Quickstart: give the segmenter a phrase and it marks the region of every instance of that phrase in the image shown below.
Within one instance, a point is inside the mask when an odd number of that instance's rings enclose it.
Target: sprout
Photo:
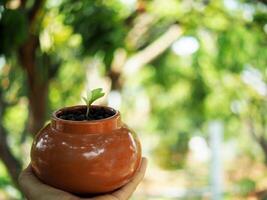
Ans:
[[[89,118],[89,112],[91,104],[98,99],[104,96],[106,94],[104,93],[102,88],[98,88],[96,89],[95,89],[91,91],[87,94],[87,97],[82,97],[82,98],[86,104],[87,106],[86,117]]]

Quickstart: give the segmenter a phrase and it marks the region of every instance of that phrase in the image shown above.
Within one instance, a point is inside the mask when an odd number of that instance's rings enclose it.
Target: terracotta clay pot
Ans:
[[[58,116],[65,112],[71,112],[79,110],[85,110],[86,106],[75,106],[61,109],[53,113],[51,122],[42,129],[36,136],[33,143],[31,151],[31,164],[34,172],[39,179],[45,183],[52,186],[72,193],[81,194],[96,194],[109,192],[119,188],[131,180],[140,165],[141,159],[141,147],[136,134],[125,125],[121,121],[119,112],[109,107],[92,106],[94,109],[101,108],[107,109],[115,114],[111,117],[99,120],[87,121],[73,121],[60,119]]]

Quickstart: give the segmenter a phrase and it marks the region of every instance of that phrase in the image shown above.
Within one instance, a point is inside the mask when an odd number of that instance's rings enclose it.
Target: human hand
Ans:
[[[30,164],[26,169],[21,172],[19,179],[19,183],[23,192],[28,200],[82,200],[80,199],[89,200],[128,200],[135,190],[138,185],[144,177],[147,165],[147,159],[143,157],[141,166],[131,181],[120,189],[108,194],[101,195],[96,197],[88,198],[81,198],[69,193],[52,187],[41,182],[33,173]]]

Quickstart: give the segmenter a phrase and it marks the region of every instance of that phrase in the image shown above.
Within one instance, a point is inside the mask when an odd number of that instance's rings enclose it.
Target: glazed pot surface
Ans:
[[[76,106],[62,109],[54,113],[51,122],[38,133],[33,143],[31,151],[31,163],[33,170],[37,177],[45,183],[52,186],[72,193],[81,194],[94,194],[110,192],[119,188],[129,182],[139,167],[141,160],[141,147],[136,134],[121,122],[119,112],[107,107],[104,108],[114,110],[114,115],[106,119],[90,121],[72,121],[59,119],[57,116],[62,112],[86,108],[83,106]],[[93,107],[97,109],[98,105]]]

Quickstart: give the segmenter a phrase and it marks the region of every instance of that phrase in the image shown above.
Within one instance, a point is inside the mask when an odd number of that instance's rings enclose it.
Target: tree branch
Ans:
[[[27,1],[28,0],[21,0],[20,6],[21,8],[25,8]]]
[[[1,123],[0,126],[0,158],[3,162],[6,167],[7,170],[11,177],[14,184],[18,189],[19,187],[18,182],[18,178],[22,167],[21,163],[18,161],[12,153],[10,148],[7,143],[7,133]]]
[[[249,132],[253,138],[254,138],[256,142],[260,143],[260,137],[258,136],[257,135],[255,131],[255,130],[252,119],[250,116],[246,121],[247,121],[248,128]]]
[[[140,68],[146,64],[150,62],[165,51],[166,49],[170,47],[171,44],[175,41],[181,36],[182,32],[179,26],[177,25],[172,25],[165,33],[152,43],[148,46],[131,57],[125,63],[123,72],[126,74],[130,74],[136,71]]]
[[[258,0],[258,2],[260,2],[266,5],[267,5],[267,0]]]
[[[261,148],[264,154],[265,163],[267,164],[267,142],[263,135],[264,134],[258,135],[256,132],[254,126],[253,121],[251,117],[249,117],[248,121],[247,119],[248,128],[249,132],[251,135]]]
[[[22,167],[21,163],[20,163],[12,153],[12,152],[9,146],[8,147],[7,136],[7,132],[5,128],[3,127],[2,123],[0,123],[0,158],[3,162],[11,177],[14,184],[17,188],[19,188],[18,181],[18,177]],[[3,122],[2,121],[2,117],[4,113],[6,105],[2,97],[2,92],[0,88],[0,122]]]
[[[181,36],[182,32],[179,26],[177,25],[172,25],[165,33],[152,43],[142,50],[138,52],[131,57],[127,59],[126,57],[127,57],[125,50],[119,49],[115,52],[110,72],[109,71],[108,75],[112,82],[111,85],[112,85],[112,89],[120,90],[121,89],[123,80],[127,75],[132,73],[136,71],[146,64],[150,62],[165,51],[171,44]]]
[[[29,20],[31,25],[33,24],[38,14],[38,13],[44,4],[45,2],[45,0],[35,0],[33,5],[29,12]]]
[[[127,44],[132,48],[136,48],[140,45],[138,44],[140,39],[141,38],[146,34],[151,26],[155,20],[153,16],[147,13],[143,13],[139,15],[138,15],[134,21],[133,27],[132,28],[127,35],[126,40]]]
[[[109,72],[107,74],[111,81],[111,89],[114,90],[120,90],[122,87],[122,83],[121,74],[122,70],[127,58],[127,54],[125,49],[117,49],[114,53],[113,59],[111,64],[111,68]]]

